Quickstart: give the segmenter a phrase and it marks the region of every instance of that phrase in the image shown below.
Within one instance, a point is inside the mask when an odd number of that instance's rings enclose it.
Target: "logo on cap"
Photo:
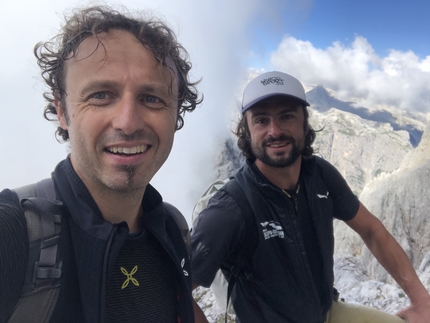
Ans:
[[[278,77],[270,77],[266,79],[261,80],[261,83],[265,86],[270,84],[283,85],[284,85],[284,79],[280,78],[282,77],[276,76]]]

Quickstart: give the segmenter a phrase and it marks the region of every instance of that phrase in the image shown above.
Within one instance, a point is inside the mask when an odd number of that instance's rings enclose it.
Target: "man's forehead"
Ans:
[[[70,61],[79,61],[88,58],[90,58],[96,54],[100,55],[100,53],[105,60],[110,50],[118,50],[119,47],[124,50],[127,48],[122,48],[122,40],[125,38],[139,46],[156,60],[157,60],[153,52],[146,47],[134,34],[129,31],[117,28],[112,28],[105,32],[102,32],[96,35],[92,35],[86,38],[80,43],[76,49],[76,52],[74,56]],[[165,57],[163,64],[159,65],[169,68],[176,76],[177,70],[173,60],[169,57]]]
[[[279,97],[272,97],[274,98],[269,98],[261,101],[256,104],[249,109],[250,115],[263,114],[267,114],[269,110],[275,109],[285,111],[295,111],[299,110],[302,106],[302,104],[296,100],[292,100],[291,98]]]
[[[122,40],[126,39],[131,41],[136,42],[136,44],[140,43],[136,37],[129,32],[124,30],[116,29],[111,29],[106,32],[102,32],[95,35],[91,35],[87,37],[77,46],[74,57],[71,58],[71,61],[78,61],[90,58],[100,53],[104,53],[105,54],[120,44]]]
[[[159,62],[152,51],[145,47],[138,38],[129,31],[120,29],[113,28],[105,32],[100,33],[96,36],[92,35],[83,40],[78,46],[73,57],[66,61],[66,67],[67,69],[74,64],[86,61],[90,64],[94,64],[102,69],[105,65],[105,63],[113,59],[117,62],[122,62],[122,58],[130,54],[127,48],[137,46],[137,48],[141,47],[142,52],[138,52],[140,57],[150,57],[149,62],[152,61],[154,67],[157,67],[162,74],[168,71],[169,77],[173,82],[177,80],[177,70],[173,60],[169,57],[165,58],[164,63]],[[119,53],[123,51],[123,55],[112,55],[113,52]]]

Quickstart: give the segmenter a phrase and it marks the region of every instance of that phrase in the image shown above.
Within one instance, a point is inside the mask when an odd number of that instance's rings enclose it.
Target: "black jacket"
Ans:
[[[333,226],[333,219],[350,220],[356,215],[359,205],[358,199],[351,191],[340,173],[329,162],[317,157],[302,161],[300,180],[305,191],[310,224],[315,228],[313,236],[321,264],[321,288],[316,289],[313,273],[309,264],[304,241],[299,222],[289,211],[289,200],[282,191],[269,182],[250,160],[234,177],[246,194],[255,217],[255,225],[258,229],[258,245],[253,258],[252,268],[247,271],[252,273],[252,280],[240,275],[232,294],[232,300],[239,322],[282,322],[315,323],[324,322],[326,314],[331,307],[333,288],[333,251],[334,247]],[[234,263],[237,252],[241,250],[241,245],[244,235],[245,220],[240,207],[230,195],[222,189],[211,198],[206,209],[201,212],[193,228],[192,241],[192,266],[194,282],[203,286],[210,286],[218,269],[228,269]],[[309,244],[312,249],[314,244]]]
[[[318,170],[318,164],[322,160],[314,158],[302,163],[301,177],[305,185],[308,205],[312,221],[316,229],[319,245],[314,247],[319,248],[322,255],[325,287],[323,287],[325,299],[321,301],[324,307],[321,306],[306,256],[304,244],[295,218],[288,215],[285,202],[286,196],[281,190],[270,183],[258,172],[247,164],[235,177],[247,196],[253,210],[259,230],[259,243],[253,258],[253,270],[254,276],[252,282],[241,276],[232,297],[235,310],[241,322],[255,322],[255,311],[249,307],[254,305],[261,310],[258,315],[263,322],[300,322],[305,323],[324,322],[325,316],[331,305],[333,282],[333,251],[334,247],[333,228],[333,203],[330,196],[326,199],[317,199],[315,194],[325,194],[328,190]],[[269,222],[282,225],[282,229],[271,228],[263,229],[262,225]],[[268,234],[268,229],[273,236],[283,231],[283,238],[274,237],[270,238],[265,237],[264,233]],[[243,297],[248,298],[246,302],[242,301]]]
[[[105,293],[108,280],[117,255],[128,234],[128,228],[125,222],[114,225],[103,219],[100,211],[83,183],[74,171],[68,158],[57,166],[52,176],[54,181],[57,197],[65,206],[62,216],[59,250],[62,261],[62,267],[61,288],[56,306],[50,322],[103,322]],[[166,213],[162,202],[162,198],[152,186],[148,184],[142,203],[145,210],[141,225],[157,239],[170,256],[177,269],[178,315],[178,322],[194,322],[191,291],[191,280],[188,253],[180,232],[172,216]]]

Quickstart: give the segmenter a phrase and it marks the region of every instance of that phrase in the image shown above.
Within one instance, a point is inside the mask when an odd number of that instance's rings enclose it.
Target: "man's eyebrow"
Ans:
[[[255,107],[255,108],[250,110],[252,118],[253,117],[258,116],[267,115],[267,110],[266,112],[264,107]]]
[[[151,94],[158,93],[163,93],[165,94],[169,92],[169,87],[164,83],[157,84],[151,83],[151,85],[147,85],[147,84],[139,86],[138,91],[144,93],[153,93]]]
[[[292,107],[288,107],[284,109],[283,109],[278,113],[281,114],[285,113],[298,112],[299,110],[300,109],[296,106]]]
[[[122,86],[119,82],[110,80],[96,80],[92,81],[89,81],[83,88],[81,92],[84,94],[90,92],[95,91],[99,91],[104,89],[108,89],[117,88]],[[168,93],[169,89],[165,84],[156,84],[150,83],[152,84],[141,85],[138,89],[139,92],[156,93]]]
[[[263,116],[268,115],[268,114],[264,107],[256,107],[256,108],[251,110],[251,115],[252,117],[259,116]],[[291,106],[287,107],[286,107],[278,112],[278,114],[282,114],[286,113],[297,112],[299,111],[299,107],[297,106],[289,107]]]
[[[108,88],[113,88],[117,87],[119,83],[115,81],[105,80],[99,81],[101,80],[95,80],[93,81],[89,81],[83,88],[81,92],[83,93],[81,94],[85,94],[89,92],[100,90]]]

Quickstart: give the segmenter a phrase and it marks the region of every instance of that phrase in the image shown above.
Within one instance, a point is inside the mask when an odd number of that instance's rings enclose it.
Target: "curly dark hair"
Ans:
[[[232,132],[238,137],[237,144],[238,148],[241,150],[246,159],[254,159],[256,158],[252,151],[251,144],[251,138],[247,121],[246,115],[242,114],[241,118],[238,123],[236,129]],[[305,141],[305,147],[302,153],[302,158],[309,158],[313,155],[314,151],[312,145],[316,137],[316,132],[309,124],[309,113],[307,107],[300,105],[302,107],[304,114],[304,119]]]
[[[183,115],[187,112],[191,112],[203,101],[203,96],[200,97],[196,87],[200,80],[192,83],[189,79],[189,72],[192,66],[189,60],[189,55],[182,45],[178,43],[175,33],[163,22],[154,18],[147,19],[142,17],[135,18],[130,14],[122,13],[108,6],[95,6],[82,9],[74,9],[69,16],[65,16],[65,23],[61,28],[61,32],[47,42],[35,44],[34,53],[38,64],[42,71],[41,75],[49,90],[43,94],[48,103],[44,111],[44,117],[49,121],[59,122],[55,108],[54,101],[59,100],[65,108],[64,99],[67,94],[65,90],[65,62],[75,56],[78,48],[82,41],[91,36],[98,38],[98,34],[114,29],[120,29],[131,33],[139,40],[146,49],[150,50],[158,62],[166,66],[166,60],[172,61],[176,69],[179,90],[178,103],[178,118],[176,126],[177,131],[184,126]],[[57,127],[56,133],[57,139],[68,140],[69,135],[67,130]],[[66,118],[68,111],[64,111]]]

